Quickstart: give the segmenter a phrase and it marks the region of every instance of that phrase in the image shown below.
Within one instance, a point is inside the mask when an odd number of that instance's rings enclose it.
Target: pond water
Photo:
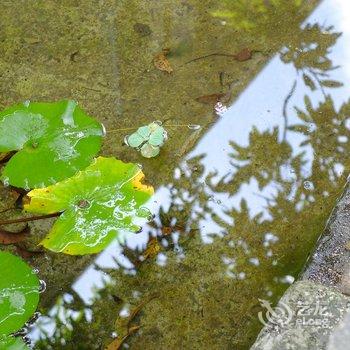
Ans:
[[[38,270],[38,276],[47,283],[39,305],[40,317],[28,332],[34,349],[105,349],[110,343],[109,349],[248,349],[263,325],[257,315],[265,313],[260,300],[266,300],[273,305],[300,273],[345,185],[350,165],[349,151],[350,109],[349,92],[350,64],[350,5],[347,0],[304,1],[300,0],[254,0],[250,1],[212,0],[47,1],[18,1],[4,2],[0,16],[0,44],[1,102],[3,107],[24,100],[52,101],[64,98],[74,98],[86,111],[104,124],[107,131],[102,154],[142,164],[148,182],[154,186],[156,193],[148,205],[155,217],[137,234],[129,234],[124,244],[115,242],[99,255],[77,257],[51,253],[27,254],[25,259]],[[169,137],[159,156],[148,160],[122,143],[127,131],[115,129],[136,128],[156,120],[162,121]],[[32,236],[21,250],[41,250],[37,245],[53,223],[52,219],[30,223]],[[155,67],[154,58],[165,49],[170,49],[167,58],[173,70],[170,74]],[[1,187],[1,210],[13,202],[7,188]],[[114,340],[123,338],[120,348]],[[14,252],[16,247],[5,246]]]

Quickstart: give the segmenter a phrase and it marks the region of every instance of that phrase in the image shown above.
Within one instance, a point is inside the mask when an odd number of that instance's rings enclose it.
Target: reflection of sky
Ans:
[[[249,134],[254,126],[260,131],[271,130],[278,125],[282,139],[284,120],[282,114],[283,103],[291,88],[295,79],[297,79],[297,88],[289,102],[287,112],[289,124],[301,124],[295,113],[294,106],[304,109],[303,99],[306,94],[310,96],[314,107],[324,99],[320,90],[311,93],[304,83],[300,73],[298,77],[294,65],[282,63],[278,55],[273,58],[243,92],[235,102],[208,133],[203,137],[201,141],[189,156],[201,154],[207,154],[203,162],[208,171],[216,169],[222,177],[233,169],[226,154],[231,153],[232,149],[229,145],[229,141],[232,140],[242,146],[247,146],[249,142]],[[335,66],[342,66],[337,70],[331,73],[332,79],[346,82],[342,88],[332,89],[326,89],[326,93],[330,93],[337,109],[349,96],[349,85],[343,77],[350,77],[350,48],[345,44],[350,35],[350,2],[346,0],[337,0],[335,1],[325,1],[308,19],[306,23],[318,23],[327,26],[333,24],[336,32],[343,32],[329,56]],[[258,188],[256,180],[252,180],[249,185],[243,185],[238,195],[234,196],[233,204],[237,209],[241,198],[245,198],[248,202],[252,213],[261,212],[266,202],[262,197],[257,197],[256,192],[268,197],[275,193],[275,189],[273,185],[268,186],[261,192]],[[313,156],[311,147],[300,148],[299,145],[305,138],[300,134],[288,132],[287,140],[293,149],[293,155],[299,154],[302,150],[307,152],[306,157],[309,161],[309,167],[304,168],[305,174],[309,174]]]
[[[323,18],[327,18],[326,24],[335,25],[336,30],[342,32],[342,36],[341,41],[345,44],[341,45],[337,44],[334,49],[331,57],[337,57],[338,64],[342,65],[342,69],[338,71],[334,72],[334,78],[346,81],[350,81],[350,45],[347,44],[350,43],[350,0],[334,0],[332,1],[328,1],[320,8]],[[313,16],[312,15],[311,20],[315,21],[318,19]],[[347,89],[347,85],[342,90]]]
[[[232,152],[228,144],[230,139],[243,146],[247,146],[249,133],[254,125],[259,131],[271,130],[278,125],[282,136],[284,120],[282,116],[282,109],[283,103],[295,79],[297,78],[297,87],[293,96],[290,100],[288,108],[289,124],[300,122],[296,116],[293,106],[304,107],[303,98],[306,93],[312,98],[314,107],[324,98],[319,90],[311,93],[309,89],[303,84],[301,76],[297,77],[296,71],[292,64],[286,65],[275,55],[224,115],[218,118],[218,122],[209,130],[189,156],[205,153],[206,157],[203,161],[207,171],[217,169],[221,177],[233,169],[226,154]],[[335,65],[342,66],[338,70],[332,73],[332,79],[346,82],[350,77],[350,47],[344,43],[349,42],[350,32],[350,0],[329,0],[322,3],[308,19],[306,23],[317,23],[335,26],[335,30],[343,33],[332,50],[330,57]],[[263,191],[258,190],[257,181],[253,180],[241,187],[239,193],[229,199],[227,195],[222,195],[219,200],[227,206],[233,206],[238,208],[241,197],[246,199],[252,214],[263,211],[266,204],[266,200],[256,195],[258,193],[269,198],[277,191],[273,184],[267,186]],[[87,302],[92,296],[92,285],[102,286],[103,274],[90,266],[75,283],[73,287],[80,296]],[[115,267],[112,255],[120,254],[121,250],[115,242],[94,261],[99,265],[105,267]],[[342,88],[326,90],[329,95],[330,93],[337,109],[349,96],[348,90],[349,83]],[[169,201],[167,190],[161,189],[155,195],[150,207],[156,212],[160,203],[166,208]],[[133,247],[147,243],[147,229],[140,234],[127,237],[128,246]],[[287,135],[287,140],[292,147],[294,155],[301,151],[299,145],[303,138],[298,134],[290,132]],[[210,220],[205,223],[205,232],[216,232],[217,228]],[[307,154],[307,159],[312,160],[312,151],[309,147]],[[219,207],[224,204],[214,204],[213,205]],[[306,173],[310,170],[306,168]]]

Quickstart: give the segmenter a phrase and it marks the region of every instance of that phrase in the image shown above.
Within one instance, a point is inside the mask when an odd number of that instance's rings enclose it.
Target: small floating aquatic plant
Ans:
[[[8,252],[0,251],[0,269],[1,273],[0,286],[0,349],[17,349],[15,350],[28,349],[20,338],[14,338],[11,334],[17,331],[28,321],[35,311],[39,302],[40,282],[37,276],[31,268],[24,261]]]
[[[161,125],[161,123],[157,122],[153,122],[148,125],[138,128],[137,131],[132,134],[125,137],[125,143],[129,146],[139,151],[143,157],[147,158],[151,158],[156,156],[159,154],[160,150],[167,138],[167,133],[165,129]]]
[[[79,170],[89,165],[94,157],[100,149],[104,132],[103,127],[99,122],[85,114],[75,101],[70,100],[51,103],[34,103],[28,102],[10,107],[0,113],[0,153],[18,151],[9,160],[3,170],[1,178],[5,184],[27,189],[43,187],[53,184],[75,174]]]

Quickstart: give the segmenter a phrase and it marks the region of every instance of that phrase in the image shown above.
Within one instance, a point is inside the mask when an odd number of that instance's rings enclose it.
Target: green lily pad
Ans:
[[[43,189],[32,190],[28,195],[31,199],[29,204],[25,205],[25,210],[39,214],[47,214],[59,212],[63,212],[57,220],[49,233],[41,243],[45,247],[53,251],[74,255],[98,253],[123,231],[139,231],[139,221],[145,221],[145,217],[150,215],[149,210],[145,210],[142,206],[150,197],[153,193],[153,188],[140,183],[144,176],[139,166],[131,163],[125,163],[114,158],[107,158],[99,157],[87,168],[68,179]]]
[[[94,119],[86,115],[82,109],[78,107],[76,102],[70,100],[51,103],[24,103],[7,109],[0,113],[0,152],[18,151],[8,162],[3,171],[1,178],[4,183],[27,189],[44,187],[55,183],[71,176],[91,163],[101,146],[103,131],[103,126]]]
[[[0,337],[6,336],[20,329],[24,324],[32,315],[35,311],[37,307],[39,299],[39,279],[30,267],[26,263],[16,256],[4,251],[0,251],[0,269],[1,273],[0,286]]]
[[[5,338],[0,338],[0,349],[7,350],[27,350],[29,349],[26,345],[21,338],[7,337],[3,337]]]
[[[142,156],[147,158],[151,158],[156,156],[160,153],[160,148],[164,143],[167,138],[167,132],[158,122],[153,122],[148,125],[138,128],[136,132],[126,137],[126,141],[125,141],[127,145],[140,151]]]

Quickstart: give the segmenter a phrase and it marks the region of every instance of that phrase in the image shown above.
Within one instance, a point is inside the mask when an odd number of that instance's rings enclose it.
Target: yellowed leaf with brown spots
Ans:
[[[133,334],[138,331],[141,325],[135,324],[131,324],[146,304],[160,295],[154,293],[144,300],[137,306],[133,309],[130,315],[127,319],[121,320],[119,317],[116,321],[116,326],[117,330],[120,335],[115,339],[107,346],[105,350],[119,350],[125,341]],[[117,325],[120,323],[122,328],[119,330]]]
[[[163,49],[161,53],[156,54],[153,60],[154,65],[157,69],[169,73],[167,74],[171,74],[173,72],[173,68],[171,67],[170,63],[167,58],[167,56],[170,50],[168,49]]]

